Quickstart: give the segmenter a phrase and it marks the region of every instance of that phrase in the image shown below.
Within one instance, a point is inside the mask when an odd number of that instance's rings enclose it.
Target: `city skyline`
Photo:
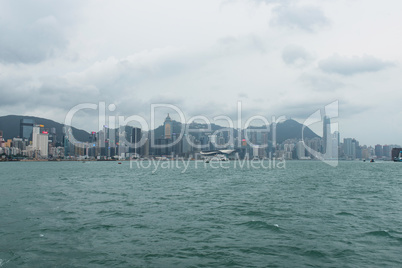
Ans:
[[[48,126],[35,122],[35,118],[27,118],[21,117],[19,124],[19,136],[4,140],[2,131],[0,128],[0,153],[2,157],[44,159],[121,159],[144,158],[163,156],[192,158],[203,152],[220,150],[229,151],[236,154],[235,158],[279,159],[320,160],[334,166],[333,160],[377,159],[392,160],[396,152],[401,149],[399,145],[392,144],[371,146],[361,145],[356,138],[345,138],[341,142],[339,131],[331,129],[332,124],[330,117],[324,116],[322,122],[323,138],[308,129],[307,135],[294,133],[295,124],[299,124],[299,131],[305,133],[305,127],[293,120],[287,120],[270,125],[265,129],[252,127],[239,129],[233,128],[226,128],[216,125],[205,128],[205,124],[196,123],[184,124],[171,119],[169,112],[162,125],[150,131],[143,132],[141,128],[124,125],[116,129],[106,125],[97,132],[86,133],[86,138],[78,142],[70,127],[64,125],[62,133],[53,126]],[[277,128],[286,125],[294,125],[287,128],[288,133],[293,129],[293,133],[284,138],[283,128],[277,136]],[[6,133],[10,130],[6,127]]]
[[[269,0],[205,1],[191,4],[185,1],[175,1],[167,3],[119,2],[109,3],[105,1],[88,2],[74,1],[64,4],[44,0],[39,2],[23,1],[3,1],[0,13],[5,20],[0,33],[7,37],[0,45],[0,115],[17,114],[38,116],[62,122],[68,111],[78,103],[107,101],[116,105],[116,114],[127,116],[135,114],[148,118],[151,103],[167,103],[179,106],[189,117],[200,114],[211,118],[218,115],[234,115],[237,101],[242,101],[246,117],[258,114],[269,116],[286,116],[302,122],[314,111],[333,101],[339,101],[339,128],[344,137],[356,137],[366,144],[399,144],[402,131],[398,100],[402,97],[400,72],[402,57],[400,50],[402,43],[398,28],[400,2],[395,0],[382,5],[375,1],[283,1]],[[75,126],[83,128],[96,117],[96,113],[86,112],[76,117]]]
[[[88,134],[101,132],[106,127],[110,129],[118,130],[123,127],[139,128],[146,132],[154,131],[162,126],[166,130],[167,125],[170,131],[172,121],[173,122],[183,125],[179,120],[175,120],[171,118],[171,114],[168,112],[166,118],[156,118],[157,122],[152,129],[142,129],[139,124],[135,124],[139,122],[128,122],[126,125],[119,127],[118,122],[119,118],[114,116],[110,117],[106,116],[105,124],[99,129],[93,128],[95,129],[87,128],[81,129],[74,125],[64,125],[66,126],[70,126],[76,129],[86,131]],[[337,135],[337,140],[352,139],[360,140],[359,137],[349,137],[342,135],[338,128],[337,123],[335,123],[335,129],[331,122],[330,118],[324,115],[319,122],[309,126],[305,125],[308,128],[314,132],[314,134],[322,138],[324,144],[327,144],[327,138],[335,133]],[[193,122],[197,124],[206,125],[214,125],[220,128],[231,128],[224,124],[219,124],[219,122],[211,120],[206,122],[198,119],[191,122],[185,121],[183,127],[184,129]],[[27,136],[24,132],[23,125],[28,125],[32,134],[32,128],[35,124],[34,119],[22,119],[20,123],[20,135],[16,136],[16,138],[27,138]],[[233,127],[233,130],[241,129],[242,131],[250,129],[265,127],[272,127],[273,122],[268,122],[268,124],[254,120],[258,122],[257,124],[251,124],[247,126],[244,126],[244,120],[242,120],[243,124],[241,128]],[[292,118],[281,117],[276,123],[284,122],[292,119],[303,126],[303,122],[299,122]],[[382,143],[376,142],[372,144],[361,143],[364,145],[373,147]],[[64,124],[47,118],[41,118],[43,119],[52,121],[59,124]],[[113,119],[115,125],[110,125],[108,120]],[[395,145],[392,143],[384,143],[381,145]],[[165,138],[169,138],[171,134],[170,132]],[[24,118],[33,116],[18,116]],[[2,135],[5,129],[0,129]],[[153,124],[146,123],[148,127]],[[42,123],[37,125],[43,127]],[[49,131],[49,128],[45,128],[46,131]],[[12,117],[17,115],[8,115]],[[233,121],[232,123],[237,123],[237,121]],[[337,122],[337,118],[333,118]],[[166,119],[168,119],[168,123]]]

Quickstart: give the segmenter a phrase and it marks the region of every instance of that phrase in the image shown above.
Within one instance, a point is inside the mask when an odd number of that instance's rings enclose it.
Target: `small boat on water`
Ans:
[[[375,162],[374,159],[371,159],[370,162]]]

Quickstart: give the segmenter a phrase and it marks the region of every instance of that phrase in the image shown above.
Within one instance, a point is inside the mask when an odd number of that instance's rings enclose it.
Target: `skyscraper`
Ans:
[[[383,154],[383,146],[379,144],[375,145],[375,154],[377,158],[382,158]]]
[[[41,133],[36,137],[38,140],[38,147],[40,154],[41,157],[43,158],[47,158],[48,156],[48,134],[42,133]]]
[[[132,143],[134,147],[134,152],[135,156],[140,155],[142,154],[140,146],[139,145],[141,144],[139,144],[142,137],[141,129],[137,127],[134,127],[132,130]]]
[[[20,122],[20,138],[25,139],[32,141],[32,137],[33,129],[35,123],[34,120],[30,119],[21,119]]]
[[[323,123],[323,153],[326,153],[328,149],[329,151],[331,146],[332,148],[332,144],[331,127],[330,118],[326,116],[324,116]]]
[[[384,158],[390,159],[391,157],[391,151],[392,149],[390,145],[384,145],[383,148],[383,157],[386,157]]]
[[[172,121],[169,115],[170,114],[168,114],[165,120],[164,125],[164,138],[167,139],[171,139],[172,127]]]
[[[344,148],[343,147],[344,154],[346,158],[347,159],[352,158],[352,139],[350,138],[344,138],[343,146]]]
[[[36,126],[31,129],[33,129],[32,132],[32,142],[33,148],[38,149],[38,138],[37,140],[36,136],[39,135],[40,131],[40,127],[38,126]]]
[[[304,159],[305,157],[305,151],[304,142],[302,141],[298,141],[296,146],[297,158],[300,159]]]
[[[47,158],[48,156],[48,133],[46,132],[40,133],[40,126],[36,126],[34,127],[33,128],[33,132],[32,136],[33,146],[34,149],[39,151],[40,156],[43,158]]]

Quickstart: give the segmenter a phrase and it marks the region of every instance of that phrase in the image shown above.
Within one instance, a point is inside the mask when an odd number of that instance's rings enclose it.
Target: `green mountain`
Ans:
[[[294,120],[290,119],[289,119],[285,121],[277,124],[276,131],[277,143],[281,143],[288,139],[302,139],[302,135],[303,125]],[[314,138],[319,137],[318,135],[309,128],[305,126],[304,133],[304,138],[310,139]]]

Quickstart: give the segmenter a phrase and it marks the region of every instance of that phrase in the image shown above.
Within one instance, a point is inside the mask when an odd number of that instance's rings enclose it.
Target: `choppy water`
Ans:
[[[402,163],[385,163],[341,162],[337,169],[320,162],[311,162],[288,161],[285,169],[194,168],[194,161],[185,173],[179,168],[161,169],[152,174],[152,169],[131,168],[128,161],[119,165],[115,162],[72,162],[0,163],[0,267],[231,267],[296,267],[300,266],[333,267],[402,267]]]

